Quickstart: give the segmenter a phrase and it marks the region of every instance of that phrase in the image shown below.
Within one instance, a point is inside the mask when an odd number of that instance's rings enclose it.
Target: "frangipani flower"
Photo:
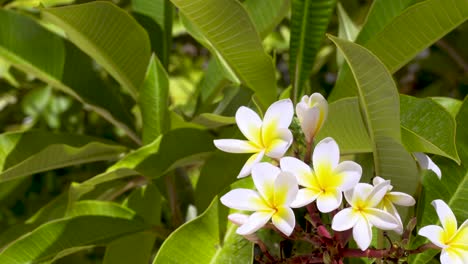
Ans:
[[[442,249],[440,260],[442,264],[464,264],[468,263],[468,220],[465,220],[461,226],[457,229],[457,221],[452,211],[444,201],[440,200],[434,200],[432,203],[437,213],[442,226],[442,227],[434,225],[425,226],[419,230],[418,234],[427,238],[434,244]]]
[[[440,168],[425,154],[420,152],[414,152],[413,154],[416,159],[418,162],[421,168],[427,170],[431,170],[437,175],[440,180],[442,175]]]
[[[266,224],[271,218],[273,224],[283,233],[288,236],[293,232],[295,225],[295,218],[293,210],[290,207],[291,202],[295,199],[298,191],[298,187],[297,182],[294,176],[286,172],[282,172],[279,168],[264,162],[255,165],[252,170],[252,176],[255,186],[258,191],[247,189],[233,189],[221,198],[221,202],[228,207],[239,210],[256,211],[246,220],[238,215],[233,217],[233,221],[235,217],[241,225],[236,232],[242,235],[248,235],[255,232]]]
[[[299,190],[296,200],[292,203],[291,207],[302,207],[316,200],[319,211],[324,212],[330,212],[338,208],[342,202],[342,192],[354,187],[359,181],[362,174],[362,169],[360,165],[352,161],[346,161],[339,163],[340,153],[337,143],[331,138],[324,138],[316,147],[312,156],[313,170],[305,163],[293,157],[285,157],[280,160],[280,166],[283,171],[291,172],[297,179],[298,183],[305,188]]]
[[[328,104],[326,100],[322,95],[318,93],[314,93],[309,97],[305,95],[301,100],[296,106],[296,113],[307,142],[311,142],[323,125],[325,121],[328,114]]]
[[[364,183],[358,183],[354,188],[344,192],[346,200],[352,206],[342,210],[336,214],[332,221],[332,229],[336,231],[344,231],[353,228],[353,237],[360,249],[365,251],[369,246],[372,239],[372,227],[375,226],[384,230],[393,230],[399,227],[399,222],[389,213],[375,207],[381,202],[387,191],[390,182],[386,181],[374,186]]]
[[[235,116],[237,125],[242,133],[248,140],[226,139],[215,140],[214,143],[217,148],[225,152],[238,153],[256,153],[249,158],[238,176],[240,178],[248,176],[254,164],[259,163],[265,155],[272,158],[278,159],[282,157],[288,149],[293,141],[293,137],[291,132],[288,128],[291,124],[294,113],[292,100],[286,99],[273,103],[266,111],[263,121],[260,118],[254,111],[246,107],[240,107],[237,111]]]
[[[395,231],[401,234],[403,231],[403,224],[400,216],[394,205],[394,204],[402,206],[412,206],[416,203],[413,197],[405,193],[401,192],[390,192],[393,188],[392,184],[387,186],[387,192],[380,203],[377,206],[377,208],[384,210],[392,215],[398,220],[399,226]],[[382,177],[376,176],[373,180],[373,185],[376,186],[381,183],[386,182]]]

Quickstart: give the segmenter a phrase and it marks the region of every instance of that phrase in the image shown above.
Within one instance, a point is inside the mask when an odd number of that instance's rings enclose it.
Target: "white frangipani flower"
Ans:
[[[323,125],[325,121],[328,114],[328,104],[325,98],[319,93],[314,93],[309,97],[305,95],[301,100],[296,106],[296,113],[307,142],[311,142]]]
[[[314,151],[312,156],[313,170],[305,163],[293,157],[285,157],[280,160],[280,166],[283,171],[291,172],[297,179],[298,183],[305,188],[299,190],[296,200],[292,203],[291,207],[301,207],[317,200],[317,204],[318,210],[325,213],[330,212],[338,208],[342,202],[342,192],[354,187],[359,181],[362,174],[362,169],[360,165],[352,161],[346,161],[339,163],[340,153],[337,143],[331,138],[326,138],[319,142]]]
[[[457,229],[457,221],[452,211],[444,201],[440,200],[434,200],[432,203],[437,213],[442,226],[433,225],[425,226],[419,230],[418,234],[427,238],[434,244],[442,249],[440,260],[442,264],[464,264],[468,263],[468,220],[465,220],[461,226]]]
[[[437,175],[440,180],[442,175],[440,168],[425,154],[420,152],[414,152],[413,154],[416,159],[418,162],[421,168],[427,170],[431,170]]]
[[[243,235],[248,235],[255,232],[266,224],[271,218],[273,224],[283,233],[288,236],[293,232],[295,225],[295,218],[293,210],[290,207],[291,202],[295,199],[298,191],[298,186],[295,177],[289,173],[283,172],[278,168],[268,163],[263,162],[255,165],[252,169],[252,176],[255,186],[258,191],[247,189],[233,189],[221,198],[221,202],[228,207],[239,210],[256,211],[246,219],[238,215],[232,220],[237,220],[241,226],[237,229],[237,233]]]
[[[375,226],[378,228],[385,230],[394,230],[398,228],[399,224],[397,219],[387,212],[376,208],[387,192],[387,190],[390,182],[386,181],[374,186],[364,183],[358,183],[354,188],[344,192],[346,200],[352,206],[342,210],[336,214],[332,221],[332,229],[336,231],[344,231],[353,228],[353,237],[358,246],[361,250],[366,250],[369,246],[372,240],[372,227]]]
[[[403,231],[403,224],[400,215],[396,209],[394,204],[402,206],[412,206],[416,203],[413,197],[405,193],[401,192],[391,192],[393,188],[392,184],[387,186],[387,192],[380,203],[377,206],[377,208],[384,210],[392,215],[398,220],[399,226],[395,231],[401,234]],[[373,180],[373,185],[376,186],[381,183],[386,182],[382,177],[376,176]]]
[[[239,174],[238,179],[249,175],[254,164],[259,163],[265,155],[272,158],[278,159],[282,157],[288,149],[293,141],[293,137],[291,132],[288,128],[291,124],[294,113],[292,101],[288,99],[284,99],[273,103],[266,111],[263,121],[260,118],[254,111],[246,107],[240,107],[237,111],[235,116],[237,125],[242,133],[248,140],[226,139],[214,140],[215,146],[222,151],[234,153],[256,153],[249,158]]]

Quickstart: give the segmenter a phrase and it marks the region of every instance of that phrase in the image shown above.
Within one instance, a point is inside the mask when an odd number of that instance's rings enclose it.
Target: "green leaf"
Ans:
[[[416,191],[419,180],[416,164],[409,153],[401,146],[400,121],[400,112],[398,92],[392,77],[383,64],[373,54],[363,47],[351,42],[330,36],[330,39],[335,43],[349,65],[355,79],[357,88],[360,108],[369,135],[373,146],[374,165],[376,174],[386,179],[391,180],[393,185],[400,190],[412,194]]]
[[[127,236],[114,241],[107,246],[106,252],[104,257],[103,264],[126,264],[130,263],[135,264],[145,264],[149,263],[152,255],[152,251],[155,239],[154,235],[150,233],[142,232],[143,233],[138,233]]]
[[[246,0],[243,4],[245,8],[249,14],[254,24],[262,39],[263,39],[275,29],[275,28],[287,14],[289,10],[290,0],[272,0],[268,1]]]
[[[331,137],[336,140],[340,148],[340,152],[343,154],[348,154],[372,152],[373,147],[360,112],[358,98],[354,97],[355,98],[345,98],[334,102],[329,105],[329,113],[324,125],[317,136],[317,142],[326,137]]]
[[[115,180],[137,175],[156,178],[179,166],[182,166],[199,160],[209,153],[214,150],[213,137],[206,131],[190,128],[180,128],[182,129],[171,130],[166,134],[159,137],[153,142],[129,154],[120,161],[111,167],[105,172],[94,177],[80,184],[76,184],[71,190],[70,194],[73,201],[94,189],[96,185]]]
[[[58,134],[40,131],[30,131],[28,132],[22,132],[8,133],[0,135],[0,144],[2,151],[0,158],[0,167],[3,171],[0,175],[0,182],[12,180],[31,175],[32,174],[73,165],[87,163],[102,160],[116,159],[121,153],[125,151],[125,147],[100,140],[95,138],[84,136],[69,134]]]
[[[341,4],[342,3],[338,3],[337,6],[339,24],[338,31],[338,37],[344,39],[354,42],[359,32],[359,28],[354,23],[351,18],[350,18]],[[340,67],[343,63],[344,59],[341,54],[342,53],[337,53],[337,62]]]
[[[113,242],[107,247],[103,263],[115,264],[120,263],[126,263],[145,264],[149,263],[154,243],[156,238],[155,234],[148,232],[143,233],[138,233],[127,236]],[[135,189],[124,203],[127,207],[135,211],[137,215],[141,215],[146,222],[155,225],[160,224],[161,210],[161,199],[162,197],[158,190],[153,184],[149,184],[140,188]]]
[[[192,120],[193,123],[199,124],[211,129],[216,128],[223,126],[232,125],[236,123],[235,118],[233,117],[222,116],[220,115],[209,113],[203,113]]]
[[[42,10],[43,17],[46,21],[50,22],[62,28],[66,33],[71,41],[105,68],[130,94],[136,98],[138,93],[139,88],[144,78],[146,70],[150,57],[150,42],[146,31],[129,15],[123,10],[108,2],[92,2],[90,3],[47,9]]]
[[[362,29],[362,35],[371,34],[373,37],[362,37],[358,36],[357,43],[361,44],[378,57],[390,72],[394,73],[413,58],[420,52],[434,43],[462,23],[468,19],[468,6],[465,0],[426,0],[413,5],[405,9],[395,17],[387,22],[384,27],[374,24],[380,24],[379,19],[372,20],[373,22],[368,22]],[[336,100],[340,98],[353,96],[358,93],[352,80],[352,76],[348,69],[344,68],[340,74],[332,94],[330,95],[329,100]],[[406,1],[401,1],[396,7],[400,9],[411,4]],[[381,12],[387,12],[387,9],[375,14],[375,17],[379,17]],[[368,27],[377,27],[378,29],[367,30]],[[385,1],[388,2],[399,2],[397,1]]]
[[[412,152],[422,152],[435,154],[447,157],[458,163],[460,162],[455,144],[455,134],[456,126],[454,118],[439,105],[430,99],[420,99],[410,96],[400,95],[401,123],[402,140],[407,149]]]
[[[230,186],[236,179],[242,167],[248,158],[248,155],[242,155],[222,152],[217,150],[206,162],[202,168],[200,174],[195,190],[195,204],[200,212],[201,211],[205,210],[210,204],[214,197]]]
[[[68,42],[65,42],[56,35],[43,28],[28,16],[1,9],[0,14],[0,23],[2,27],[0,34],[0,56],[19,69],[27,73],[32,74],[48,84],[65,92],[84,104],[115,125],[123,129],[135,141],[139,141],[133,130],[134,125],[128,107],[123,106],[121,96],[116,88],[104,84],[97,74],[93,69],[93,61],[86,55]],[[34,49],[31,49],[30,43],[34,43]]]
[[[155,29],[151,31],[148,31],[152,46],[153,51],[156,53],[163,66],[167,69],[169,64],[169,58],[171,49],[172,37],[172,29],[174,8],[172,4],[169,0],[132,0],[132,10],[138,14],[144,15],[152,19],[155,23]],[[145,25],[137,15],[137,19],[144,27]]]
[[[456,139],[456,143],[459,155],[463,165],[468,169],[468,97],[465,97],[463,103],[458,112],[456,119],[457,124]]]
[[[261,103],[264,111],[276,98],[276,91],[275,70],[271,59],[264,51],[262,45],[261,40],[248,14],[242,5],[239,1],[224,0],[172,0],[173,3],[207,40],[216,52],[248,87],[255,91],[257,96]]]
[[[116,204],[107,202],[91,202],[88,201],[77,204],[76,210],[74,216],[49,222],[39,227],[33,231],[21,237],[7,246],[0,254],[0,263],[41,263],[52,259],[59,255],[64,256],[66,252],[71,253],[86,246],[95,245],[104,245],[110,241],[128,234],[141,231],[149,228],[149,226],[136,217],[133,212]],[[78,212],[85,213],[79,215]]]
[[[152,264],[167,263],[230,263],[235,255],[235,263],[252,263],[253,257],[253,244],[234,232],[238,227],[229,222],[225,234],[220,231],[226,224],[225,216],[219,214],[219,211],[223,209],[216,198],[208,209],[198,217],[191,221],[183,225],[171,234],[162,245]]]
[[[457,99],[446,97],[431,97],[431,99],[440,105],[448,112],[454,117],[456,117],[462,105],[462,101],[461,101]]]
[[[290,49],[289,55],[290,59],[289,63],[290,75],[293,81],[293,91],[292,95],[295,102],[300,99],[301,95],[310,93],[304,87],[313,67],[315,58],[318,52],[328,26],[333,11],[336,4],[336,0],[292,0],[291,30]]]
[[[155,140],[160,135],[168,131],[170,126],[170,122],[168,109],[169,101],[169,79],[167,74],[163,67],[157,58],[153,55],[150,61],[147,72],[146,77],[140,92],[139,103],[142,115],[143,131],[143,144],[147,144]]]

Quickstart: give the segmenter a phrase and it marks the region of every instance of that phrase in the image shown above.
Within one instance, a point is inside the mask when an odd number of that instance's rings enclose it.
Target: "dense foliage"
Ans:
[[[0,138],[0,263],[136,263],[362,263],[383,262],[436,263],[450,251],[430,235],[442,223],[449,237],[457,230],[445,227],[445,216],[461,225],[468,217],[468,48],[468,4],[465,0],[144,0],[89,1],[84,0],[0,0],[0,121],[3,126]],[[293,195],[314,187],[298,183],[295,168],[302,166],[298,158],[315,170],[320,166],[313,158],[313,153],[324,153],[324,144],[339,146],[338,156],[350,174],[359,173],[360,185],[352,185],[363,192],[349,193],[350,187],[333,185],[343,202],[331,207],[318,200],[291,200]],[[366,183],[373,184],[375,189],[402,192],[415,198],[401,203],[396,217],[389,220],[386,233],[374,228],[367,248],[359,237],[353,239],[333,217],[348,212],[356,205],[354,196],[376,201],[375,194],[366,194]],[[227,207],[247,209],[237,204],[243,199],[235,190],[247,190],[283,198],[282,203],[265,210],[294,210],[293,218],[274,216],[272,223],[248,230],[244,216]],[[274,174],[279,183],[293,191],[264,192],[258,179]],[[467,258],[468,242],[463,224],[456,242],[463,245],[460,256]],[[268,133],[249,136],[251,122],[258,119]],[[250,145],[231,145],[223,139],[246,140]],[[281,219],[295,222],[292,226],[281,224]]]

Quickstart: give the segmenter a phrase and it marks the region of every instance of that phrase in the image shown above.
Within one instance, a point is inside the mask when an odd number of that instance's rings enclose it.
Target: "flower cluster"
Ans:
[[[352,236],[361,250],[366,250],[372,242],[372,227],[403,233],[404,228],[402,220],[395,206],[413,206],[416,202],[410,195],[400,192],[395,192],[390,182],[378,176],[374,177],[372,184],[360,183],[362,167],[354,161],[340,161],[340,150],[336,141],[330,137],[322,139],[315,147],[312,154],[305,161],[311,160],[310,165],[296,157],[285,156],[293,141],[292,133],[289,128],[294,116],[293,103],[288,99],[275,102],[269,107],[262,120],[254,111],[246,107],[239,108],[236,114],[236,121],[240,130],[247,140],[227,139],[214,140],[215,146],[221,150],[233,153],[253,153],[240,171],[238,178],[251,175],[256,189],[233,189],[222,197],[220,202],[233,209],[254,212],[249,215],[235,213],[228,217],[239,226],[237,233],[246,236],[251,235],[271,221],[274,227],[286,236],[290,236],[295,228],[295,216],[292,208],[296,208],[313,205],[322,213],[334,212],[331,227],[334,231],[344,231],[352,229]],[[453,214],[444,202],[436,200],[434,204],[444,229],[437,226],[428,226],[421,229],[419,234],[428,238],[442,250],[442,263],[467,263],[468,251],[468,237],[467,220],[458,230]],[[296,106],[296,114],[303,132],[308,149],[314,147],[314,140],[324,123],[328,113],[328,104],[321,94],[315,93],[309,97],[305,95]],[[415,156],[423,169],[431,169],[440,177],[440,169],[424,154],[415,152]],[[272,162],[262,162],[265,156],[271,158]],[[343,206],[343,193],[348,206]]]

